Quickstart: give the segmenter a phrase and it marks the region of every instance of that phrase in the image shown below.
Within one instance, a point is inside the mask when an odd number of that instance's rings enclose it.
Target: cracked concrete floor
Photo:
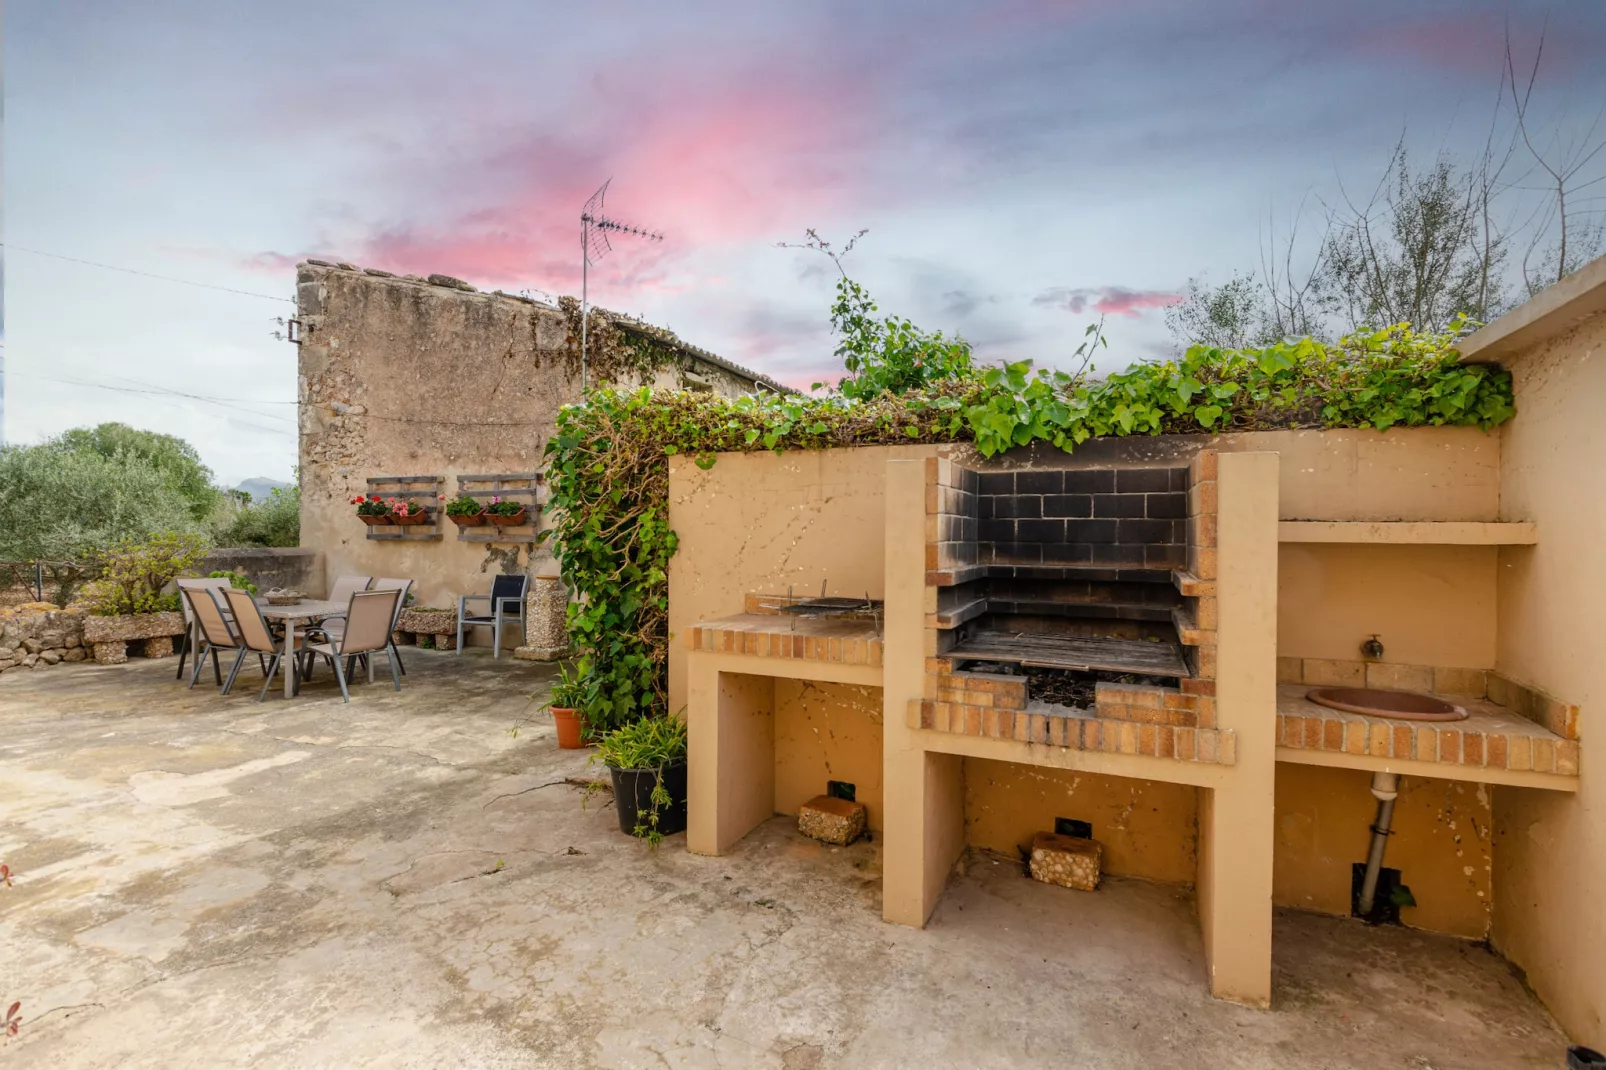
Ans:
[[[21,1033],[0,1046],[6,1066],[215,1068],[254,1065],[306,1067],[943,1067],[1550,1068],[1561,1065],[1562,1036],[1502,962],[1479,945],[1290,912],[1277,918],[1276,1009],[1261,1013],[1209,1000],[1191,905],[1179,889],[1114,879],[1092,896],[1034,884],[1003,860],[973,858],[954,879],[924,932],[881,923],[876,846],[830,849],[800,838],[783,818],[767,823],[723,859],[691,857],[677,836],[656,853],[620,834],[606,794],[581,805],[586,755],[558,751],[540,718],[513,737],[507,731],[551,678],[545,667],[417,651],[400,695],[379,684],[344,706],[327,678],[293,701],[175,685],[172,660],[6,674],[0,681],[0,856],[16,876],[0,893],[1,1001],[22,1000]]]

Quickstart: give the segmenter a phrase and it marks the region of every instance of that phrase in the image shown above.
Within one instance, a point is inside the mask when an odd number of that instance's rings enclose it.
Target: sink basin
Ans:
[[[1399,720],[1428,721],[1452,721],[1465,719],[1468,715],[1465,709],[1431,696],[1407,691],[1355,688],[1326,687],[1309,690],[1306,696],[1310,701],[1326,707],[1359,714]]]

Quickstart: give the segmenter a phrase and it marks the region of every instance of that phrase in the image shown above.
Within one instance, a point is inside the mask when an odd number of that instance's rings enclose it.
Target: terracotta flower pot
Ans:
[[[423,524],[429,521],[429,515],[427,510],[421,512],[404,515],[398,514],[392,514],[392,519],[395,524],[408,526]]]
[[[358,514],[359,519],[367,525],[372,526],[383,526],[391,524],[392,520],[390,514],[374,515],[362,514]]]
[[[490,523],[500,526],[516,526],[526,523],[527,509],[521,507],[518,512],[510,515],[504,515],[492,513],[485,514]]]
[[[553,707],[551,711],[557,731],[558,746],[562,749],[579,749],[583,747],[583,722],[577,709]]]
[[[458,515],[448,514],[451,521],[460,527],[481,526],[485,524],[485,514],[482,512],[466,515]]]

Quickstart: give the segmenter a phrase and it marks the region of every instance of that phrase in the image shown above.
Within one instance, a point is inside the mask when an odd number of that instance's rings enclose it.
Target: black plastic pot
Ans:
[[[634,834],[639,818],[646,820],[651,810],[650,795],[657,781],[658,771],[653,769],[632,770],[609,767],[621,831],[627,834]],[[683,758],[663,766],[664,784],[672,802],[658,811],[658,831],[666,836],[685,831],[687,823],[687,766]]]
[[[1569,1047],[1567,1066],[1570,1070],[1594,1070],[1594,1068],[1606,1067],[1606,1056],[1595,1050],[1579,1045]]]

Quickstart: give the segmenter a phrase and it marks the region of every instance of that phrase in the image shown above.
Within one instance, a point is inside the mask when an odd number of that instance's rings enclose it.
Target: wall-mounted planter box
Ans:
[[[382,498],[398,498],[412,502],[425,502],[425,512],[417,518],[412,517],[362,518],[368,523],[367,538],[371,540],[390,541],[439,541],[442,537],[439,522],[440,510],[434,506],[438,500],[443,479],[439,476],[378,476],[367,479],[368,493],[378,495]]]
[[[538,536],[539,514],[539,486],[544,477],[538,472],[526,473],[504,473],[457,476],[457,495],[465,495],[487,502],[493,497],[526,503],[520,513],[510,517],[483,513],[483,524],[459,524],[457,536],[460,541],[499,543],[534,543]]]

